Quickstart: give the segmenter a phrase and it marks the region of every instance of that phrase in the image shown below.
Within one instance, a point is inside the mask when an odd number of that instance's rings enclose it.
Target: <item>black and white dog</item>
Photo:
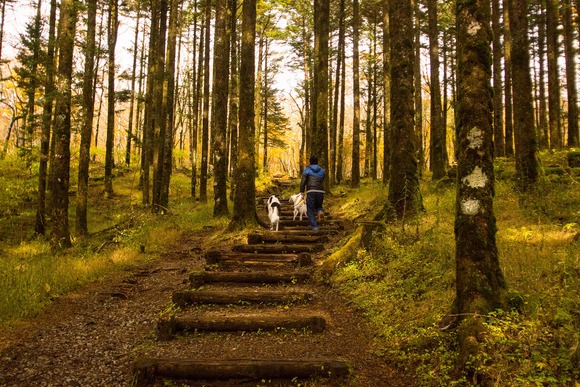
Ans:
[[[279,199],[274,195],[269,197],[267,204],[268,215],[270,222],[270,230],[274,230],[278,231],[280,220],[280,215],[281,207]]]
[[[294,221],[299,214],[300,218],[301,221],[303,217],[307,215],[307,209],[304,195],[303,193],[299,193],[290,196],[289,201],[294,207],[294,214],[293,219]]]

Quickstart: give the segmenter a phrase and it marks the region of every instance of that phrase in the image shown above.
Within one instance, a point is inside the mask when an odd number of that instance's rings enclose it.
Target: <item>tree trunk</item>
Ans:
[[[430,165],[433,180],[438,180],[446,176],[447,159],[446,150],[446,131],[442,124],[441,94],[439,76],[439,46],[438,13],[437,0],[428,0],[428,7],[429,31],[430,53],[430,72],[431,110]]]
[[[391,72],[391,62],[389,20],[389,12],[388,14],[390,0],[385,0],[383,6],[383,12],[384,16],[383,25],[383,83],[384,87],[383,122],[383,136],[384,140],[383,147],[383,185],[387,185],[390,179],[391,144],[391,124],[390,113],[391,99],[390,101],[391,80],[390,76]]]
[[[43,103],[42,126],[40,144],[39,169],[39,180],[37,196],[37,204],[35,228],[35,232],[40,235],[46,235],[46,193],[47,189],[49,152],[51,127],[55,85],[54,81],[55,63],[54,57],[55,53],[56,35],[56,15],[57,7],[56,0],[51,0],[49,24],[49,33],[46,62],[46,80],[44,104]]]
[[[318,40],[315,36],[315,55],[314,59],[315,87],[316,93],[312,95],[313,100],[316,105],[316,124],[313,128],[313,153],[318,155],[319,164],[328,168],[328,138],[329,84],[328,70],[329,56],[329,38],[330,0],[314,0],[315,12],[315,23],[318,28],[315,28],[315,35],[318,30]],[[328,191],[329,185],[329,179],[324,179],[324,186]]]
[[[511,65],[512,61],[511,56],[511,50],[512,42],[509,24],[508,0],[503,0],[504,22],[504,73],[505,79],[504,83],[505,97],[505,157],[514,157],[513,128],[513,115],[512,92]]]
[[[214,163],[215,163],[214,174],[214,205],[213,216],[228,216],[227,190],[228,164],[226,146],[228,97],[229,63],[230,39],[229,32],[227,27],[228,17],[228,8],[227,0],[216,0],[216,17],[214,41],[214,58],[213,62],[214,66],[213,87],[212,124]]]
[[[55,143],[55,154],[53,167],[52,196],[52,203],[53,215],[50,241],[52,248],[67,248],[72,246],[69,228],[68,211],[69,201],[70,153],[71,119],[71,106],[73,59],[74,44],[77,18],[76,4],[74,0],[62,0],[61,2],[57,44],[59,52],[58,63],[58,68],[56,76],[56,98],[54,131]]]
[[[417,143],[416,148],[418,152],[418,172],[420,177],[424,169],[425,160],[424,149],[423,118],[423,107],[421,75],[421,17],[419,0],[412,0],[413,4],[415,24],[414,29],[415,36],[414,47],[415,51],[414,58],[414,68],[413,66],[414,75],[415,93],[414,91],[415,111],[415,135]]]
[[[133,135],[133,129],[135,106],[135,85],[137,64],[138,50],[138,43],[139,31],[141,12],[141,2],[137,3],[135,30],[133,49],[132,78],[131,76],[131,95],[129,111],[129,118],[127,132],[127,137],[125,162],[128,167],[131,163],[131,154]]]
[[[356,188],[360,186],[360,94],[359,55],[359,33],[360,25],[359,4],[359,0],[353,0],[353,77],[353,101],[354,99],[353,110],[352,159],[351,178],[351,187]]]
[[[331,123],[330,131],[331,147],[330,161],[329,165],[330,175],[330,182],[333,186],[338,181],[337,176],[337,168],[338,138],[338,122],[339,98],[341,87],[341,73],[343,58],[343,47],[345,43],[345,25],[344,27],[345,0],[340,0],[339,17],[339,25],[337,49],[336,69],[335,76],[334,98]]]
[[[490,14],[489,3],[466,0],[457,0],[457,24],[458,28],[457,43],[458,118],[457,127],[458,164],[455,231],[456,243],[456,289],[455,312],[462,324],[459,329],[460,351],[458,368],[464,368],[469,356],[477,351],[483,329],[481,321],[477,316],[483,316],[503,305],[503,292],[506,286],[499,264],[495,235],[497,230],[493,207],[494,185],[492,105],[493,92],[491,86],[491,45]]]
[[[546,72],[545,66],[546,48],[546,24],[544,7],[540,7],[540,13],[538,23],[538,45],[539,79],[538,83],[539,89],[539,126],[538,130],[539,140],[539,145],[541,149],[549,149],[549,135],[548,114],[546,102],[545,72]]]
[[[113,196],[113,186],[112,182],[113,178],[114,156],[115,124],[115,51],[117,39],[118,19],[118,4],[117,0],[109,0],[108,31],[108,71],[107,126],[106,151],[105,162],[105,193],[109,196]]]
[[[196,196],[197,176],[198,145],[199,129],[199,113],[201,100],[202,74],[202,68],[206,49],[205,44],[205,23],[208,22],[204,20],[200,26],[199,49],[196,76],[195,89],[193,99],[193,111],[192,134],[191,145],[193,154],[192,157],[191,195],[194,200]]]
[[[231,18],[230,25],[231,36],[230,41],[230,72],[229,107],[228,124],[230,140],[230,165],[228,169],[228,177],[234,169],[235,170],[237,163],[238,133],[238,109],[239,105],[238,86],[238,74],[237,31],[237,0],[230,0],[230,14]],[[235,188],[232,184],[229,198],[233,200]]]
[[[165,212],[169,205],[169,187],[173,164],[173,148],[175,129],[175,91],[177,44],[178,24],[179,0],[171,0],[169,7],[169,24],[166,59],[166,69],[164,74],[162,111],[165,116],[165,131],[163,139],[164,143],[163,147],[164,149],[163,154],[160,185],[159,208],[161,212]]]
[[[528,0],[510,0],[510,28],[512,36],[512,73],[514,105],[514,125],[516,152],[516,171],[520,189],[524,192],[533,190],[539,178],[539,171],[538,148],[535,128],[530,65],[527,12],[528,8]]]
[[[343,175],[344,153],[345,155],[344,146],[344,137],[345,115],[345,109],[346,105],[345,101],[346,95],[346,46],[344,42],[341,48],[340,46],[342,60],[340,82],[341,86],[340,95],[340,113],[338,127],[338,145],[337,143],[338,150],[336,172],[336,183],[342,181]]]
[[[503,119],[503,105],[502,101],[503,97],[502,72],[502,46],[501,39],[502,27],[500,23],[500,0],[492,0],[492,20],[493,42],[493,84],[494,94],[493,98],[494,124],[494,156],[501,157],[505,156],[505,143]]]
[[[559,4],[558,0],[546,0],[546,25],[547,43],[548,65],[548,87],[549,95],[548,99],[549,107],[549,122],[550,144],[550,149],[561,149],[563,144],[562,138],[561,109],[560,104],[561,96],[559,78],[559,67],[558,63],[559,55],[559,39],[558,34]]]
[[[392,151],[388,200],[397,217],[403,218],[407,215],[418,213],[422,208],[419,186],[419,173],[417,157],[417,138],[415,134],[415,103],[414,68],[415,60],[413,22],[413,7],[412,0],[389,2],[389,21],[391,45],[391,53],[398,53],[391,58],[391,79],[398,81],[391,84],[391,143],[397,145]]]
[[[256,177],[254,146],[255,141],[254,110],[255,74],[254,72],[255,60],[254,52],[256,20],[256,0],[247,0],[243,2],[242,15],[242,38],[240,72],[240,100],[245,102],[240,104],[239,117],[239,128],[238,163],[234,173],[234,184],[236,188],[234,196],[234,207],[232,220],[229,229],[242,228],[257,222],[257,216],[255,202],[255,175]]]
[[[578,114],[576,76],[576,50],[574,46],[575,37],[572,18],[572,5],[570,0],[564,0],[564,13],[563,17],[564,23],[564,41],[565,47],[566,69],[568,104],[568,147],[576,147],[580,145],[579,137]]]
[[[96,22],[97,4],[96,0],[89,0],[87,3],[87,30],[85,52],[85,70],[83,78],[83,119],[79,155],[78,184],[76,210],[76,232],[80,235],[88,235],[87,211],[90,152],[92,129],[94,114],[94,94],[93,85],[96,45]]]
[[[201,141],[201,162],[200,185],[200,202],[206,204],[207,200],[208,160],[209,146],[209,133],[210,89],[210,52],[209,47],[210,43],[211,7],[211,0],[206,0],[204,7],[205,7],[205,41],[204,45],[206,49],[205,52],[205,56],[203,74],[204,81],[203,98],[202,136]]]

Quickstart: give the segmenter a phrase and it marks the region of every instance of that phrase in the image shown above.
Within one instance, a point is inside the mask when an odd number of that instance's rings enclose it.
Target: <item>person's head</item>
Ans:
[[[309,161],[311,165],[314,165],[318,164],[318,159],[316,155],[313,155],[311,156]]]

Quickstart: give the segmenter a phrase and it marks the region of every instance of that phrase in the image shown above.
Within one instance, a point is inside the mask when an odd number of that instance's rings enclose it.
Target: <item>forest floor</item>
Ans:
[[[198,358],[218,358],[222,355],[237,358],[280,358],[289,353],[297,357],[311,357],[315,355],[343,357],[352,363],[354,374],[348,381],[281,382],[277,381],[219,383],[202,385],[310,385],[393,386],[410,384],[400,372],[389,367],[377,353],[374,343],[374,333],[363,317],[356,311],[334,289],[322,284],[311,284],[309,291],[314,292],[315,304],[301,309],[307,315],[314,307],[329,316],[329,328],[324,334],[295,333],[310,336],[305,340],[297,340],[285,335],[261,333],[245,334],[194,334],[186,344],[175,345],[170,342],[158,342],[155,333],[158,318],[171,311],[171,296],[173,291],[187,288],[188,274],[193,270],[203,269],[205,264],[202,255],[205,243],[214,231],[208,230],[204,233],[186,235],[160,258],[139,267],[134,267],[101,280],[93,282],[65,296],[59,297],[37,316],[10,326],[0,332],[0,386],[128,386],[133,384],[132,363],[138,356],[186,356]]]

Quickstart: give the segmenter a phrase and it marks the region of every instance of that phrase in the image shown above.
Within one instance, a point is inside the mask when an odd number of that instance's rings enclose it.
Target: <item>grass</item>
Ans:
[[[485,318],[489,333],[477,358],[472,358],[471,365],[477,375],[497,386],[573,385],[580,382],[580,191],[577,181],[547,176],[535,194],[522,195],[516,192],[510,179],[497,180],[495,206],[498,227],[497,240],[501,266],[518,309],[499,311]],[[456,333],[442,333],[436,326],[449,310],[455,296],[454,217],[455,187],[441,188],[425,179],[422,184],[423,202],[427,211],[417,219],[387,225],[385,233],[376,238],[370,248],[357,250],[331,277],[331,283],[345,294],[371,321],[378,333],[377,348],[393,366],[405,370],[412,384],[421,386],[474,385],[478,381],[454,374],[454,363],[458,347]],[[388,192],[381,185],[370,183],[355,191],[341,187],[347,194],[333,210],[350,219],[371,220],[377,208],[383,206]],[[503,176],[513,176],[513,164],[502,160]]]
[[[23,173],[25,167],[17,158],[0,162],[0,185],[0,241],[0,325],[36,314],[53,299],[82,286],[87,282],[97,280],[132,266],[141,265],[158,258],[169,247],[178,242],[184,233],[209,227],[223,226],[226,219],[213,219],[211,203],[201,204],[193,200],[190,195],[189,177],[177,172],[173,175],[170,195],[171,211],[167,215],[161,216],[151,214],[150,210],[141,205],[141,195],[138,189],[138,173],[135,169],[118,170],[113,183],[115,195],[107,200],[103,194],[102,182],[90,182],[88,222],[91,236],[87,238],[78,238],[73,235],[74,247],[56,254],[50,251],[49,243],[43,238],[34,236],[36,175],[32,173]],[[74,196],[71,196],[69,220],[74,233]],[[101,164],[93,164],[91,176],[99,176],[103,169]],[[71,180],[71,187],[76,187],[76,182]],[[71,171],[71,177],[76,175],[76,171]],[[145,253],[140,251],[143,246]]]

